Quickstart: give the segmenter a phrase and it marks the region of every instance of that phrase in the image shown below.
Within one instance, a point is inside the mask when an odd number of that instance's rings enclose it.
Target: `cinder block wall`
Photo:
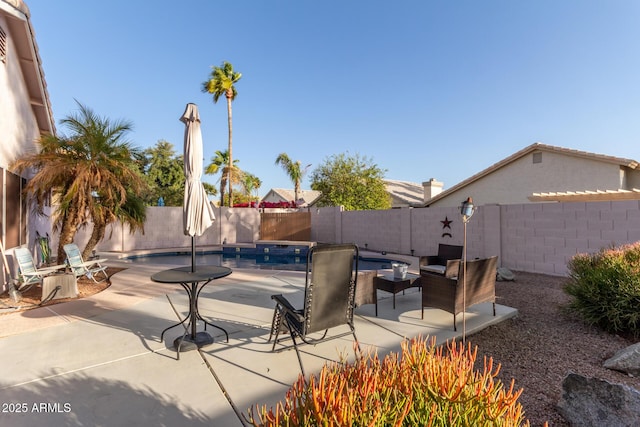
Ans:
[[[618,202],[552,203],[479,206],[467,226],[467,253],[469,258],[499,255],[499,265],[515,270],[558,275],[567,275],[567,262],[577,253],[592,253],[609,246],[637,242],[640,238],[640,201],[616,201]],[[418,256],[436,253],[439,243],[463,245],[464,239],[464,227],[458,208],[405,208],[377,211],[344,211],[340,207],[311,208],[312,241],[329,243],[357,243],[361,249]],[[144,235],[138,232],[132,235],[118,224],[109,229],[105,240],[97,247],[98,251],[124,251],[184,247],[190,247],[191,238],[183,234],[181,207],[149,207]],[[216,208],[216,223],[196,240],[199,246],[239,243],[249,243],[259,240],[260,214],[256,209]],[[76,243],[83,245],[88,239],[90,229],[78,234]],[[57,242],[55,233],[52,237],[52,247],[56,248]]]
[[[469,258],[498,255],[500,265],[514,270],[559,275],[568,275],[567,263],[576,253],[592,253],[609,246],[633,243],[640,240],[640,201],[553,203],[479,206],[467,226],[467,253]],[[342,227],[342,239],[336,242],[355,242],[361,247],[376,251],[383,251],[417,255],[435,254],[439,243],[463,245],[464,239],[464,225],[457,208],[405,208],[382,211],[347,212],[319,209],[314,217],[315,224],[320,223],[324,225],[322,232],[326,237],[332,235],[327,225],[332,223]],[[325,217],[338,216],[334,221]]]
[[[344,210],[340,207],[326,207],[324,208],[311,208],[311,237],[313,241],[329,243],[342,241],[341,230],[342,230],[341,223],[342,216],[339,214]]]
[[[619,201],[614,202],[564,203],[513,205],[501,206],[502,216],[501,226],[502,230],[501,258],[502,265],[516,270],[529,271],[559,275],[567,275],[566,265],[568,260],[577,253],[592,253],[609,246],[637,242],[640,238],[640,201]]]
[[[184,234],[183,223],[183,212],[181,207],[161,207],[153,206],[147,208],[147,217],[144,229],[144,233],[138,232],[130,234],[128,226],[116,223],[107,228],[105,239],[97,246],[97,251],[109,251],[120,252],[136,250],[191,247],[191,237]],[[229,243],[241,243],[252,242],[259,239],[260,223],[260,213],[255,209],[224,208],[213,208],[217,220],[202,235],[195,238],[198,246],[220,245],[224,242]],[[81,247],[86,244],[90,236],[91,228],[79,231],[74,241]],[[52,241],[52,247],[57,247],[57,235]]]

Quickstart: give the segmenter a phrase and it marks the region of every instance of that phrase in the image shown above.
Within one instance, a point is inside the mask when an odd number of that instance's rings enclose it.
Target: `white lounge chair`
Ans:
[[[85,262],[82,257],[80,250],[76,244],[70,243],[72,244],[65,244],[63,248],[67,257],[67,264],[71,269],[76,278],[84,275],[97,283],[101,283],[109,278],[106,272],[107,267],[100,264],[108,260],[105,259],[91,260]],[[102,280],[96,280],[96,276],[100,275],[104,277]]]
[[[43,278],[66,268],[66,265],[59,265],[40,268],[36,268],[31,251],[26,248],[16,248],[14,251],[14,256],[17,262],[19,271],[19,280],[20,284],[18,288],[19,291],[27,290],[35,284],[42,283]]]

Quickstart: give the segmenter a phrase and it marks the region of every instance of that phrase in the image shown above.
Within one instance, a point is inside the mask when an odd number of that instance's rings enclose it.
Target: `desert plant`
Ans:
[[[617,247],[605,248],[596,253],[575,255],[568,264],[570,279],[564,289],[566,293],[573,297],[567,308],[571,312],[577,313],[587,323],[598,326],[607,332],[614,333],[630,334],[636,337],[640,336],[640,313],[637,309],[640,305],[640,243],[636,243]]]
[[[518,399],[523,390],[515,391],[513,379],[508,389],[496,378],[501,365],[494,366],[492,358],[485,358],[482,370],[474,370],[477,350],[453,341],[444,346],[436,346],[434,339],[429,340],[419,337],[402,342],[401,353],[391,353],[380,360],[375,353],[359,354],[353,363],[333,363],[325,365],[317,376],[311,375],[307,382],[301,375],[289,390],[284,400],[271,409],[256,407],[249,410],[246,420],[254,426],[499,426],[516,426],[529,425]]]
[[[17,158],[11,168],[18,173],[33,169],[34,174],[25,187],[38,214],[45,215],[44,208],[53,204],[54,210],[53,223],[54,231],[59,231],[57,255],[59,261],[65,259],[64,245],[73,241],[79,228],[93,222],[93,235],[83,250],[82,257],[88,257],[97,242],[103,239],[106,227],[117,219],[133,220],[128,224],[135,228],[141,227],[139,219],[144,218],[144,205],[129,200],[129,215],[136,209],[134,216],[123,216],[123,210],[128,198],[141,196],[147,189],[134,161],[140,151],[125,138],[132,129],[132,123],[125,120],[114,120],[100,116],[88,107],[76,101],[79,111],[64,118],[60,121],[69,131],[69,136],[45,134],[39,139],[40,150]]]

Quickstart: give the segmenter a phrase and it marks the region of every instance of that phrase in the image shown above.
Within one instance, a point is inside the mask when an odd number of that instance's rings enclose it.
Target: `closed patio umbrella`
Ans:
[[[215,218],[214,212],[201,181],[201,177],[203,170],[203,147],[199,113],[196,104],[190,103],[186,107],[185,111],[180,120],[185,123],[184,154],[185,191],[183,207],[183,218],[184,234],[192,236],[192,271],[196,270],[195,259],[195,237],[203,234],[206,229],[212,225]]]

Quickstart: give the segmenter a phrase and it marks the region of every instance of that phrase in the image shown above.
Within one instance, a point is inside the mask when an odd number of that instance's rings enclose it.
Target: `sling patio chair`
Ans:
[[[104,259],[90,260],[85,262],[77,245],[73,243],[70,244],[66,244],[63,248],[67,257],[67,263],[76,278],[84,275],[95,282],[100,283],[108,279],[108,276],[106,272],[107,267],[100,264],[108,260]],[[98,275],[103,276],[102,280],[95,280]]]
[[[20,283],[18,290],[21,291],[25,291],[29,289],[34,285],[42,282],[43,278],[66,268],[66,265],[59,265],[47,267],[36,268],[31,251],[27,248],[16,248],[14,251],[14,256],[18,265],[19,276],[18,279]]]
[[[353,319],[355,291],[358,274],[358,246],[351,244],[342,244],[338,245],[317,245],[308,251],[305,281],[304,306],[297,310],[282,294],[271,296],[276,302],[269,341],[274,338],[272,351],[275,351],[280,332],[288,332],[292,340],[303,376],[305,373],[296,338],[300,338],[304,343],[315,344],[326,339],[333,339],[352,334],[359,350]],[[335,334],[327,338],[328,329],[344,325],[348,326],[348,331]]]

